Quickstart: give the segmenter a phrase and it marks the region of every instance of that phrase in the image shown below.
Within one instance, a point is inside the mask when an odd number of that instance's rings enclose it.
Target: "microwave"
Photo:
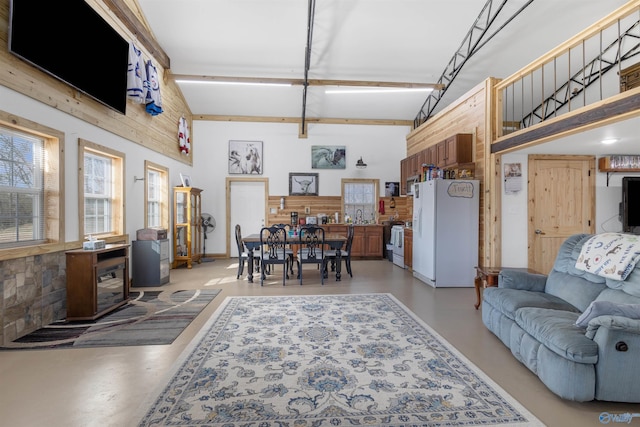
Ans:
[[[415,176],[408,177],[406,183],[406,195],[413,195],[414,188],[414,184],[420,182],[420,176],[418,175],[413,175]]]

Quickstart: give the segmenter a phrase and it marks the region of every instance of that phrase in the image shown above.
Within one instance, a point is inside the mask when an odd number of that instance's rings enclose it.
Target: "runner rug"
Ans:
[[[539,426],[543,424],[390,294],[262,297],[228,297],[180,357],[166,382],[140,409],[140,426],[254,426],[258,427],[335,426]]]
[[[1,348],[2,349],[42,349],[80,347],[128,346],[137,345],[159,345],[172,343],[203,309],[208,304],[213,300],[220,290],[181,290],[177,291],[151,291],[131,292],[129,303],[94,321],[81,321],[75,322],[59,321],[31,333]]]

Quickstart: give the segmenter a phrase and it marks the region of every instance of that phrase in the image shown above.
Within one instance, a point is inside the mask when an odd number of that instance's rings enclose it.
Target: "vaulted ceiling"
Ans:
[[[437,113],[488,77],[506,77],[628,2],[619,0],[359,0],[136,0],[146,22],[157,41],[170,58],[170,72],[175,77],[240,83],[291,81],[293,86],[273,86],[178,83],[194,116],[232,116],[270,118],[405,121],[412,123],[423,109],[428,93],[327,93],[327,90],[362,89],[351,85],[385,82],[424,84],[446,83],[446,90],[440,93],[437,105],[429,114]]]

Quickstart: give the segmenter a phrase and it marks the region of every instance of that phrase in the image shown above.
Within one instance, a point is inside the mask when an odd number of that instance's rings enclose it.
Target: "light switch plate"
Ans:
[[[306,206],[304,209],[305,214],[310,214],[310,207]]]

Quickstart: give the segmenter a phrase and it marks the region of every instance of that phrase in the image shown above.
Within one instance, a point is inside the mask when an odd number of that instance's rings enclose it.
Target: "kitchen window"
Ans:
[[[345,220],[348,218],[355,224],[376,224],[378,218],[377,211],[379,192],[379,180],[375,179],[342,179],[342,191],[343,213]]]

